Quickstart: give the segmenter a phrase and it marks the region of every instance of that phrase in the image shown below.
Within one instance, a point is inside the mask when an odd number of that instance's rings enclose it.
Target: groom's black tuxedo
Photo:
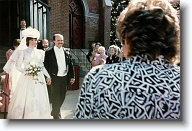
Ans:
[[[63,53],[65,53],[65,60],[67,72],[67,75],[65,76],[57,76],[58,70],[58,66],[56,57],[55,53],[54,48],[51,48],[45,52],[45,56],[44,65],[46,69],[50,75],[52,80],[51,84],[52,86],[52,101],[52,110],[51,115],[55,118],[59,117],[60,115],[60,109],[64,101],[67,90],[67,86],[70,81],[71,78],[75,78],[74,74],[74,70],[71,58],[71,56],[69,53],[69,51],[65,51],[63,47]]]
[[[50,74],[51,75],[57,74],[58,72],[58,67],[56,57],[54,50],[54,48],[51,48],[45,52],[45,59],[44,63],[45,67]],[[63,49],[65,54],[66,66],[68,70],[68,71],[67,75],[71,77],[72,78],[74,78],[74,71],[72,62],[71,57],[72,56],[68,53],[66,52],[70,52]]]

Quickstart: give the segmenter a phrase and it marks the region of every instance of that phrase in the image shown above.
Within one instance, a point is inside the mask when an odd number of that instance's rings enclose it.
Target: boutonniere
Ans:
[[[68,56],[70,56],[70,51],[66,50],[67,57]]]
[[[70,55],[70,53],[67,49],[66,54],[69,55]]]

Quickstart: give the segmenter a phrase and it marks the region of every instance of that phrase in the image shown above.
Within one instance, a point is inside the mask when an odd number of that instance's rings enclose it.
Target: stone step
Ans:
[[[75,65],[81,66],[80,67],[80,76],[81,78],[85,76],[90,69],[90,65],[86,57],[86,53],[87,54],[89,50],[87,49],[81,49],[83,50],[77,49],[71,49],[71,53],[74,66]]]
[[[0,48],[0,56],[6,56],[6,51],[8,50],[1,50]]]
[[[6,51],[11,48],[13,47],[10,46],[0,46],[0,50],[6,50]]]

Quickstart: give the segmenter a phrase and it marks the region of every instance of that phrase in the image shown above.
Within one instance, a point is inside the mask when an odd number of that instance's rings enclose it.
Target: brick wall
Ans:
[[[85,26],[85,48],[89,48],[89,44],[91,44],[90,42],[94,41],[98,41],[105,45],[104,40],[104,25],[107,25],[103,23],[105,18],[104,17],[104,11],[103,4],[103,0],[87,0],[87,4],[89,9],[89,13],[91,13],[84,17],[86,17]],[[65,47],[69,47],[69,0],[48,0],[48,4],[51,8],[50,13],[50,39],[52,42],[52,36],[56,33],[60,33],[64,36],[65,40],[65,44],[64,45]]]
[[[104,26],[103,21],[104,23],[103,14],[103,9],[102,0],[87,0],[87,2],[89,9],[89,13],[91,13],[91,15],[88,15],[86,19],[87,19],[86,24],[85,22],[86,28],[86,32],[85,41],[87,45],[84,47],[90,47],[90,45],[91,45],[93,41],[98,41],[102,43],[103,45],[103,38],[104,40],[103,35],[104,35],[103,32]]]
[[[64,45],[65,47],[69,47],[69,1],[67,0],[49,0],[48,3],[51,8],[50,13],[50,40],[52,40],[52,36],[57,33],[59,33],[63,35],[64,37]]]
[[[87,3],[89,7],[89,12],[92,13],[99,14],[99,0],[87,0]]]

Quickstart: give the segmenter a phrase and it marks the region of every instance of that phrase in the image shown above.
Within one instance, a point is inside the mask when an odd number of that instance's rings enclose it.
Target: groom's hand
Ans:
[[[46,83],[47,85],[51,85],[51,78],[46,78]]]

